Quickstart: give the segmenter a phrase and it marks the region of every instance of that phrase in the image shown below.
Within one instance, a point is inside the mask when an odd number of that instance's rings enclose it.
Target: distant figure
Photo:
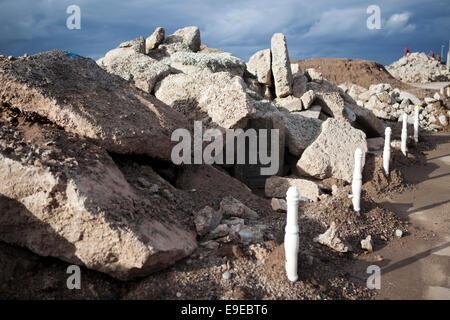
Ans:
[[[440,62],[440,57],[441,59],[440,55],[441,54],[436,54],[436,60]]]
[[[434,58],[434,51],[432,48],[430,52],[430,57]]]
[[[406,46],[405,45],[404,52],[404,56],[407,56],[408,53],[410,53],[410,51],[408,47]]]

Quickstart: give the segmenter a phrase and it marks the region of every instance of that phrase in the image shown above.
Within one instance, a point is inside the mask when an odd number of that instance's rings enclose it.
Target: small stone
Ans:
[[[272,208],[274,211],[281,212],[286,212],[287,210],[287,205],[286,200],[282,199],[274,198],[272,198],[271,203]]]
[[[159,27],[155,29],[155,31],[146,39],[145,46],[145,53],[148,54],[150,50],[157,48],[164,40],[165,34],[165,30],[161,27]]]
[[[251,240],[253,237],[253,233],[251,232],[247,229],[243,229],[239,231],[239,234],[241,238],[247,240]]]
[[[446,116],[444,115],[440,115],[438,118],[440,123],[442,126],[446,126],[448,125],[448,121]]]
[[[401,238],[403,234],[403,232],[399,229],[398,228],[395,232],[395,235],[399,238]]]
[[[257,213],[253,210],[249,208],[238,200],[230,196],[223,198],[220,203],[220,207],[224,215],[232,217],[237,217],[247,219],[254,219],[258,217],[258,213]]]
[[[332,195],[336,196],[337,195],[339,194],[339,187],[337,185],[333,184],[331,188],[332,190]]]
[[[213,250],[218,249],[219,247],[219,243],[215,241],[209,240],[211,241],[205,241],[207,242],[200,243],[200,245],[208,249]]]
[[[225,280],[227,280],[231,279],[232,275],[229,271],[227,271],[222,274],[222,278]]]
[[[364,240],[361,240],[361,245],[362,249],[367,250],[369,252],[373,252],[373,248],[372,244],[371,237],[369,234]]]
[[[206,206],[197,213],[195,217],[194,221],[198,235],[202,236],[214,229],[218,226],[222,218],[222,211],[215,211],[212,207]]]
[[[152,184],[148,190],[149,192],[153,193],[157,193],[159,190],[159,186],[157,184],[153,184],[153,186]]]
[[[313,241],[325,245],[338,252],[344,253],[350,251],[352,251],[351,250],[350,246],[346,245],[339,237],[338,239],[338,229],[335,223],[336,222],[332,222],[329,228],[325,233],[321,234],[313,239]]]
[[[141,185],[142,186],[146,188],[149,188],[151,185],[146,179],[142,177],[138,177],[137,180]]]
[[[322,73],[318,72],[314,69],[312,68],[310,68],[305,70],[305,75],[308,79],[309,81],[313,81],[320,84],[323,82],[323,77]]]
[[[179,298],[183,295],[182,294],[181,292],[177,292],[176,294],[177,298]]]

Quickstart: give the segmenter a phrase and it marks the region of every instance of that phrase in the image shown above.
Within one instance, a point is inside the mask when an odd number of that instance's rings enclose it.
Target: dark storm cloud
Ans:
[[[164,27],[168,35],[180,27],[195,25],[200,28],[203,43],[228,51],[245,60],[256,51],[270,46],[271,34],[282,31],[287,37],[291,59],[302,59],[314,57],[346,57],[376,60],[386,64],[398,59],[406,43],[412,51],[428,51],[432,48],[439,53],[441,44],[448,46],[448,32],[450,28],[450,4],[449,0],[419,1],[363,1],[355,0],[295,1],[291,0],[271,1],[264,0],[252,1],[153,1],[135,0],[127,1],[59,0],[11,1],[0,1],[0,53],[11,55],[31,54],[56,48],[74,52],[97,59],[121,42],[141,36],[147,37],[158,25]],[[66,9],[71,3],[81,7],[81,30],[67,30],[66,25]],[[381,8],[382,29],[370,30],[366,28],[367,6],[374,4]]]

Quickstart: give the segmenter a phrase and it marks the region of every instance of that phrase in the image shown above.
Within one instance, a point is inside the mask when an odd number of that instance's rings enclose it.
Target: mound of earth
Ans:
[[[313,68],[322,73],[325,78],[332,82],[337,84],[349,82],[356,83],[361,86],[368,88],[373,84],[380,83],[388,83],[395,87],[407,89],[409,86],[396,79],[387,71],[383,65],[375,61],[371,61],[359,59],[339,58],[315,58],[307,60],[294,60],[291,62],[299,64],[302,70]]]
[[[406,90],[422,99],[425,97],[430,95],[433,91],[415,88],[410,85],[395,78],[391,75],[381,63],[374,61],[360,59],[338,58],[314,58],[307,60],[292,60],[291,63],[299,65],[302,70],[313,68],[321,72],[323,76],[331,82],[338,84],[347,83],[352,83],[357,84],[368,89],[371,85],[381,83],[388,83],[394,88]]]

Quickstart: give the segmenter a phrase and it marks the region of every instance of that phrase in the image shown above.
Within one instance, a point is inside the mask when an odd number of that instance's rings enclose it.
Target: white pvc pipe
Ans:
[[[354,156],[355,163],[354,164],[354,168],[352,184],[352,197],[353,207],[356,212],[360,212],[360,203],[362,184],[362,164],[363,152],[361,148],[357,148],[355,151]]]
[[[415,106],[414,119],[414,140],[417,144],[419,140],[419,112],[420,106],[418,105]]]
[[[385,130],[385,140],[383,154],[383,166],[386,176],[389,176],[389,170],[391,147],[390,148],[391,138],[391,133],[392,131],[390,127],[387,127]]]
[[[401,136],[401,150],[402,152],[406,157],[407,153],[407,115],[405,112],[403,115],[402,131]]]
[[[296,187],[290,187],[286,193],[287,207],[287,220],[285,230],[285,240],[284,238],[285,254],[286,264],[285,264],[287,276],[289,280],[293,282],[297,281],[298,277],[297,273],[299,242],[298,212],[299,193]]]

